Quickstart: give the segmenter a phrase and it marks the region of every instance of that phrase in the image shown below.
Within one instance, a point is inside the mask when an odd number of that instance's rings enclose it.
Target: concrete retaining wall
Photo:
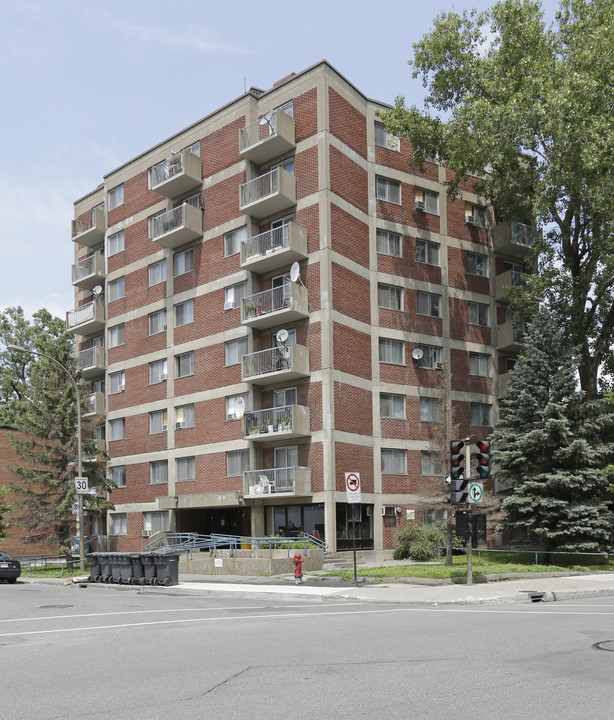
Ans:
[[[180,559],[179,573],[193,573],[211,575],[267,575],[286,574],[294,572],[293,556],[297,553],[301,554],[303,560],[302,567],[304,572],[322,569],[324,554],[322,550],[308,550],[306,556],[302,550],[294,550],[290,549],[290,557],[287,550],[238,550],[235,557],[227,550],[218,550],[215,555],[210,556],[207,552],[193,552],[191,560],[186,560],[183,554]]]

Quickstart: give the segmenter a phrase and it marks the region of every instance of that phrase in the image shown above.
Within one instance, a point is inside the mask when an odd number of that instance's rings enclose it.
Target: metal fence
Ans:
[[[610,558],[614,558],[614,554],[602,552],[593,552],[577,553],[566,551],[547,551],[542,549],[534,550],[536,549],[527,550],[508,548],[510,549],[496,549],[484,548],[482,549],[472,548],[472,556],[477,555],[477,562],[480,563],[482,554],[500,553],[517,555],[521,554],[533,556],[535,565],[540,564],[539,560],[539,556],[564,556],[570,561],[565,564],[570,564],[571,561],[578,561],[574,564],[581,564],[583,557],[595,557],[607,562]],[[442,546],[438,548],[438,559],[440,560],[446,553],[446,548]],[[453,548],[454,554],[462,554],[466,553],[466,548]]]

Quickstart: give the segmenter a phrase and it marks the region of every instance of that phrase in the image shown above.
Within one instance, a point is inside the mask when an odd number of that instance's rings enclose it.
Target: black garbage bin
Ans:
[[[164,552],[152,553],[156,567],[156,579],[155,584],[168,586],[177,585],[179,581],[179,558],[181,553],[174,551]]]
[[[87,561],[89,565],[90,571],[89,580],[92,582],[100,582],[101,574],[101,570],[100,563],[98,557],[98,553],[90,553],[85,556]]]
[[[153,556],[151,552],[142,552],[140,555],[143,567],[144,573],[143,577],[139,581],[141,585],[149,584],[154,586],[156,579],[156,567]]]
[[[111,553],[105,553],[97,553],[100,565],[100,577],[99,581],[102,582],[108,583],[112,581],[111,557]]]
[[[140,584],[145,577],[145,573],[143,564],[140,553],[134,552],[136,553],[128,553],[127,556],[131,563],[131,584]]]
[[[121,553],[113,552],[115,553],[109,553],[110,558],[111,572],[111,579],[107,582],[112,582],[116,583],[121,584],[121,568],[120,561]]]
[[[119,570],[120,576],[118,582],[122,584],[130,584],[132,580],[132,563],[130,558],[128,554],[122,553],[117,553],[117,561],[119,566]]]

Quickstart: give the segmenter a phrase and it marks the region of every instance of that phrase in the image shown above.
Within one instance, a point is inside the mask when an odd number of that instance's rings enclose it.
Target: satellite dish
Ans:
[[[270,121],[272,116],[272,111],[268,111],[268,112],[261,116],[260,117],[258,121],[261,126],[268,124],[270,125]]]
[[[413,359],[417,361],[418,361],[422,359],[424,354],[422,349],[418,347],[413,350],[411,354]]]
[[[245,413],[245,403],[244,399],[240,397],[235,402],[235,415],[237,419],[242,419]]]
[[[279,344],[283,345],[287,342],[289,335],[288,331],[287,330],[282,328],[276,334],[276,339]]]
[[[95,285],[97,286],[93,287],[92,292],[95,297],[98,297],[103,291],[103,289],[101,285]]]
[[[290,280],[293,282],[297,282],[297,281],[300,277],[300,267],[298,262],[294,262],[291,267],[290,272]]]

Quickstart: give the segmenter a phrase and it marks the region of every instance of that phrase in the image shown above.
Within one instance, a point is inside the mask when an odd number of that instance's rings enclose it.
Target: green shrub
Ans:
[[[412,522],[397,534],[396,539],[396,545],[393,556],[395,560],[407,559],[410,558],[416,561],[426,561],[431,560],[437,557],[438,547],[445,547],[446,543],[446,527],[423,526]],[[454,539],[458,542],[458,539],[454,535]]]

